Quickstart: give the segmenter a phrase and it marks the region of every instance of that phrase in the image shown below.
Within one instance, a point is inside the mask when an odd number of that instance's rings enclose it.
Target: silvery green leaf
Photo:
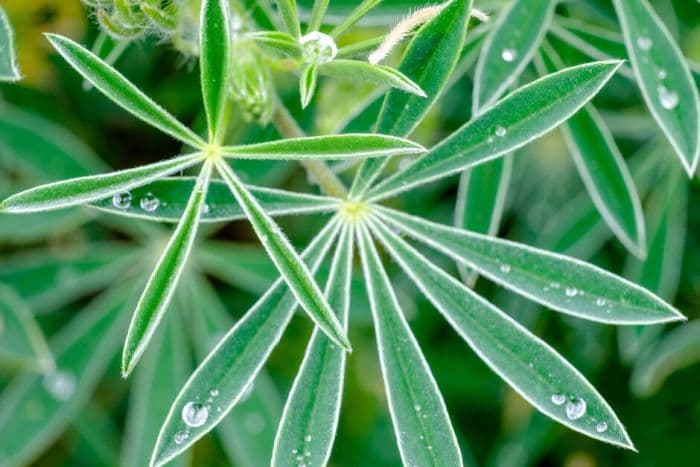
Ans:
[[[301,367],[298,372],[288,398],[276,436],[271,465],[296,467],[300,461],[310,465],[326,465],[330,456],[337,429],[344,382],[345,362],[345,352],[330,341],[316,328],[308,345]],[[352,272],[354,233],[351,225],[346,224],[341,233],[326,286],[325,293],[331,307],[337,312],[343,328],[347,330]]]
[[[4,10],[0,5],[0,82],[5,81],[17,81],[21,79],[21,74],[17,63],[17,59],[14,41],[14,35],[10,23]]]
[[[196,177],[174,177],[161,179],[134,189],[130,190],[132,203],[127,207],[115,206],[112,199],[108,198],[94,202],[90,205],[113,214],[160,222],[178,222],[184,212],[187,202],[196,182]],[[259,202],[265,211],[272,216],[280,216],[328,212],[338,209],[339,201],[335,198],[253,186],[247,185],[248,190]],[[201,223],[226,222],[245,218],[245,213],[239,204],[231,198],[231,192],[227,185],[219,180],[212,180],[207,195],[205,208],[201,216]]]
[[[383,0],[364,0],[343,18],[340,24],[336,25],[329,34],[336,39],[357,23],[381,2]]]
[[[575,430],[593,438],[629,449],[634,447],[619,419],[607,403],[583,375],[555,351],[521,325],[467,287],[434,265],[407,243],[380,222],[373,222],[373,229],[393,257],[444,317],[486,364],[537,409],[557,421]]]
[[[226,157],[241,159],[303,160],[308,159],[339,160],[375,157],[386,157],[396,155],[404,155],[423,154],[426,150],[420,145],[409,140],[392,136],[368,134],[344,134],[342,135],[333,135],[285,139],[276,141],[238,146],[230,146],[222,148],[222,154]]]
[[[501,14],[485,40],[475,72],[473,100],[474,115],[481,110],[489,107],[498,100],[515,81],[533,57],[543,38],[552,18],[556,0],[516,0]]]
[[[558,311],[589,320],[613,324],[652,324],[686,319],[669,304],[642,287],[597,267],[579,260],[525,245],[484,235],[444,226],[386,208],[378,207],[381,217],[411,236],[460,262],[473,268],[486,277],[532,300]]]
[[[188,258],[198,230],[200,215],[203,209],[212,169],[211,165],[208,161],[204,166],[190,198],[181,220],[161,256],[151,275],[134,312],[124,346],[122,357],[122,376],[128,377],[141,357],[169,306],[172,297]]]
[[[296,0],[276,0],[277,9],[282,19],[284,26],[288,33],[295,37],[300,37],[301,33],[298,15],[297,11]]]
[[[316,90],[318,74],[318,65],[314,64],[310,64],[303,69],[299,83],[302,108],[306,108],[311,101]]]
[[[189,448],[192,444],[215,427],[241,399],[281,337],[298,304],[297,299],[282,279],[278,279],[275,283],[222,339],[192,375],[174,402],[162,428],[151,459],[151,466],[161,466]],[[315,238],[302,255],[312,272],[316,270],[335,239],[340,227],[338,219],[334,218]],[[189,404],[208,394],[213,390],[218,391],[216,403],[206,407],[206,412],[199,411],[199,421],[195,423],[188,417],[189,424],[183,418],[183,409]]]
[[[361,223],[357,228],[359,249],[373,318],[383,379],[397,442],[404,465],[449,466],[462,466],[462,460],[458,443],[441,394],[427,363],[399,305],[389,278],[385,271],[366,226]]]
[[[373,199],[380,199],[464,170],[504,155],[538,138],[568,119],[600,91],[620,65],[619,61],[589,63],[565,69],[524,86],[505,98],[475,119],[469,122],[402,171],[386,179],[371,190],[368,195]]]
[[[264,211],[258,202],[245,187],[227,164],[220,162],[217,165],[219,172],[228,185],[232,193],[244,210],[262,244],[275,264],[283,278],[299,301],[300,305],[331,340],[346,350],[351,351],[350,344],[337,318],[331,309],[307,267],[274,220]]]
[[[51,371],[55,366],[52,354],[49,350],[41,330],[26,303],[11,290],[3,285],[0,288],[0,360],[7,361],[13,364],[19,364],[36,370]]]
[[[96,385],[117,351],[127,317],[126,310],[131,284],[125,284],[94,301],[55,336],[49,342],[56,359],[56,371],[45,374],[26,372],[18,374],[0,396],[0,430],[3,434],[3,441],[0,445],[0,457],[5,465],[28,465],[48,447],[78,415],[89,399]]]
[[[255,31],[246,34],[245,38],[250,39],[263,49],[285,56],[296,57],[301,57],[302,51],[299,41],[288,33],[277,31]]]
[[[414,82],[400,71],[394,69],[386,66],[372,64],[368,62],[356,60],[336,59],[319,65],[318,69],[318,73],[323,76],[327,76],[339,80],[347,80],[355,82],[364,82],[398,89],[405,92],[421,97],[426,97],[425,92]]]
[[[319,30],[323,22],[324,16],[329,6],[330,0],[314,0],[313,6],[310,18],[308,22],[307,29],[307,33]]]
[[[227,76],[229,72],[232,52],[231,47],[231,38],[229,4],[228,0],[202,0],[200,19],[200,74],[202,93],[210,142],[221,143],[226,126],[223,120],[228,98],[228,81]]]
[[[135,168],[106,174],[81,177],[39,186],[14,195],[4,200],[0,205],[0,212],[13,213],[28,213],[67,208],[93,202],[109,196],[115,196],[115,205],[125,205],[130,200],[128,190],[148,183],[154,180],[185,169],[197,163],[202,157],[198,154],[191,154],[148,165]]]
[[[700,97],[684,57],[666,27],[657,15],[647,0],[628,1],[614,0],[614,5],[618,14],[629,56],[643,96],[650,111],[674,148],[688,174],[692,178],[700,161]]]
[[[116,104],[140,119],[179,140],[193,147],[199,147],[203,145],[203,141],[193,132],[165,110],[153,101],[116,70],[82,46],[63,36],[52,34],[45,34],[53,46],[73,68]]]

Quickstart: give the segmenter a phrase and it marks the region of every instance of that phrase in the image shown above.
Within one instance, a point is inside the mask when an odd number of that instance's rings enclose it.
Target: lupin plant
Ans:
[[[556,0],[514,0],[492,21],[468,0],[452,0],[410,12],[382,37],[339,47],[338,40],[381,2],[366,0],[331,28],[324,21],[329,1],[316,0],[303,25],[294,0],[277,0],[277,20],[266,3],[219,0],[83,0],[93,11],[109,40],[124,43],[149,33],[161,36],[183,55],[198,59],[204,124],[202,132],[189,128],[120,74],[98,46],[91,51],[63,35],[46,34],[51,45],[84,80],[126,111],[183,144],[182,154],[153,164],[96,176],[90,175],[42,185],[8,197],[0,205],[4,214],[40,213],[84,205],[122,217],[177,224],[135,306],[123,347],[121,370],[126,379],[149,352],[152,341],[187,273],[200,225],[247,219],[280,276],[208,353],[171,402],[150,459],[152,466],[166,465],[223,422],[231,410],[243,400],[299,307],[315,326],[277,428],[271,465],[327,465],[338,425],[346,364],[353,348],[348,336],[352,273],[357,259],[367,293],[387,402],[403,465],[460,466],[465,462],[441,392],[405,316],[383,256],[389,257],[484,363],[536,409],[556,421],[591,438],[632,450],[634,446],[617,415],[587,378],[542,339],[472,289],[477,274],[546,308],[584,320],[621,326],[643,326],[681,321],[686,318],[666,301],[645,288],[590,263],[547,250],[496,237],[514,152],[560,126],[591,198],[610,230],[633,255],[647,255],[643,213],[632,175],[592,101],[615,75],[627,75],[638,82],[649,108],[689,175],[695,173],[700,153],[700,102],[688,65],[648,2],[615,2],[632,68],[613,53],[592,46],[586,50],[596,61],[568,66],[565,51],[581,38],[565,24],[554,23]],[[311,105],[324,78],[369,83],[386,90],[373,132],[307,136],[277,93],[275,75],[298,74],[301,109]],[[474,59],[477,63],[471,119],[428,149],[409,138]],[[454,227],[393,207],[390,199],[455,175],[461,175]],[[237,166],[242,161],[299,161],[321,192],[305,194],[245,184]],[[299,254],[273,218],[291,214],[326,214],[328,219],[304,252]],[[233,108],[258,125],[274,124],[282,139],[241,145],[229,141]],[[459,280],[413,243],[441,253],[460,267]],[[190,283],[191,307],[206,315],[204,286]],[[349,184],[328,165],[329,160],[357,163]],[[542,76],[518,88],[516,82],[530,62]],[[398,69],[381,64],[398,49],[402,50]],[[318,271],[326,260],[331,261],[326,283],[319,283]],[[195,169],[195,177],[181,174]]]

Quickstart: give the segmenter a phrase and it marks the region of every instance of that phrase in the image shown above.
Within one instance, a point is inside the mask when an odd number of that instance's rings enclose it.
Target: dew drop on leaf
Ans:
[[[305,62],[311,64],[322,64],[332,61],[336,56],[338,52],[337,46],[333,38],[326,34],[316,31],[303,36],[300,41],[303,51],[303,57]]]
[[[596,301],[596,305],[600,307],[604,306],[608,303],[607,302],[605,299],[601,298],[597,298]]]
[[[181,431],[177,433],[176,433],[174,437],[174,440],[177,445],[181,444],[187,440],[189,436],[188,432],[186,431]]]
[[[577,398],[570,401],[566,404],[566,415],[569,420],[576,420],[580,418],[585,414],[587,406],[585,399]]]
[[[498,127],[497,125],[495,132],[496,136],[501,137],[502,137],[506,136],[507,132],[506,128],[503,128],[505,127],[499,125]]]
[[[602,433],[606,431],[608,427],[608,424],[605,422],[600,422],[598,423],[597,423],[595,428],[597,433]]]
[[[501,56],[502,58],[505,62],[513,62],[517,57],[517,53],[514,49],[508,48],[502,50]]]
[[[558,405],[563,405],[566,401],[566,396],[562,394],[555,394],[551,396],[551,400],[553,404]]]
[[[637,37],[637,45],[641,51],[646,51],[650,50],[653,45],[653,41],[650,38],[641,36],[643,37]]]
[[[500,271],[504,273],[508,273],[511,271],[511,267],[510,266],[506,264],[502,264],[501,266],[500,264]]]
[[[657,73],[657,75],[658,79],[662,80],[666,79],[667,75],[667,74],[666,70],[662,69],[660,69]]]
[[[74,376],[67,372],[57,370],[46,374],[43,378],[43,387],[56,399],[62,401],[69,399],[74,394],[76,387],[76,382]]]
[[[194,427],[199,427],[206,423],[209,413],[207,408],[201,404],[197,402],[190,401],[183,407],[182,412],[182,418],[185,423],[189,426]]]
[[[657,89],[660,103],[665,109],[669,110],[673,110],[678,106],[679,102],[679,97],[677,93],[671,90],[660,84]]]
[[[210,395],[213,397],[217,397],[219,394],[219,390],[217,389],[213,389],[210,391]]]
[[[306,435],[304,439],[306,442],[310,442],[312,440],[312,436],[310,435]]]
[[[160,200],[151,193],[150,192],[140,200],[140,207],[145,211],[149,212],[153,212],[157,210],[160,205]]]
[[[124,192],[113,195],[112,199],[112,203],[115,208],[124,210],[130,208],[132,204],[132,196],[130,192]]]
[[[569,287],[565,289],[565,295],[568,297],[573,297],[577,296],[579,292],[578,289],[570,287]]]

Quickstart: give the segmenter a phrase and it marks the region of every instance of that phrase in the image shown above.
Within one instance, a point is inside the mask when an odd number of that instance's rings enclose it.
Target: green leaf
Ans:
[[[683,316],[671,306],[645,289],[597,267],[579,260],[516,243],[475,233],[444,226],[379,206],[382,218],[401,229],[411,236],[460,262],[473,268],[491,280],[549,308],[588,320],[614,324],[651,324],[682,320]]]
[[[188,258],[198,230],[200,215],[203,209],[212,168],[210,163],[206,163],[195,186],[181,220],[167,245],[150,277],[134,312],[124,346],[122,357],[122,376],[128,377],[143,353],[168,308],[171,299]]]
[[[299,462],[314,465],[326,465],[330,456],[337,429],[344,382],[345,362],[345,353],[326,338],[319,330],[315,329],[306,350],[305,356],[288,397],[276,436],[271,465],[296,467]],[[325,290],[325,294],[331,307],[337,312],[343,328],[347,330],[351,288],[354,235],[352,225],[345,225],[341,234]]]
[[[487,365],[537,409],[557,421],[590,437],[629,449],[635,449],[620,421],[607,403],[587,380],[576,369],[549,346],[500,310],[483,299],[470,289],[438,268],[381,223],[373,223],[373,228],[392,256],[451,325]]]
[[[386,157],[396,155],[408,155],[425,153],[425,148],[418,144],[406,139],[391,136],[367,134],[346,134],[342,135],[334,135],[285,139],[276,141],[238,146],[231,146],[222,148],[222,155],[239,159],[305,160],[310,159],[336,160],[353,159],[358,159],[370,157]]]
[[[300,85],[300,92],[302,108],[306,108],[309,104],[316,90],[318,73],[318,65],[314,64],[310,64],[305,67],[302,73],[299,85]]]
[[[665,26],[646,0],[631,1],[613,0],[620,21],[628,53],[643,96],[650,111],[674,148],[688,174],[692,178],[700,161],[700,97],[684,57]]]
[[[323,22],[324,16],[329,6],[330,0],[314,0],[313,6],[310,19],[307,25],[307,33],[319,30]]]
[[[394,291],[365,225],[358,226],[358,242],[373,318],[384,384],[399,449],[404,465],[462,466],[462,459],[457,440],[442,397],[428,365],[398,303]]]
[[[14,35],[10,23],[4,10],[0,5],[0,82],[5,81],[17,81],[21,79],[21,74],[17,63],[17,59],[14,42]]]
[[[0,446],[0,457],[5,465],[28,465],[46,449],[80,413],[88,401],[95,387],[111,361],[118,347],[127,316],[125,310],[130,293],[129,285],[113,290],[93,302],[53,338],[49,342],[56,359],[57,371],[48,374],[20,373],[9,385],[0,397],[0,429],[4,439]]]
[[[296,0],[276,0],[277,7],[286,30],[294,37],[300,37],[301,33],[296,3]]]
[[[473,107],[475,116],[481,110],[489,107],[500,98],[515,81],[533,57],[543,38],[552,18],[556,0],[515,0],[499,17],[486,39],[475,71],[473,101]]]
[[[563,136],[585,186],[602,217],[623,245],[635,255],[643,258],[646,253],[646,240],[641,202],[631,175],[610,131],[593,105],[587,105],[565,123],[562,127]],[[560,64],[560,60],[551,48],[545,44],[539,66],[548,72],[555,70]]]
[[[275,280],[279,279],[279,273],[264,248],[257,244],[249,243],[235,243],[228,241],[215,241],[209,240],[196,249],[194,258],[202,272],[238,289],[248,292],[254,296],[258,296],[265,292]]]
[[[62,210],[64,211],[43,212],[18,216],[0,213],[0,240],[10,244],[24,244],[44,240],[48,238],[74,231],[80,226],[89,220],[87,213],[81,210]]]
[[[274,220],[265,212],[257,201],[244,186],[228,165],[220,162],[216,165],[222,177],[228,185],[238,202],[243,208],[257,235],[282,276],[299,301],[302,307],[330,339],[346,350],[351,351],[351,346],[341,326],[308,269]]]
[[[282,279],[278,279],[275,283],[222,339],[192,375],[174,402],[161,430],[151,461],[151,466],[161,466],[187,449],[196,441],[215,427],[240,400],[280,339],[298,304],[296,297],[288,288]],[[335,239],[340,226],[338,219],[334,218],[314,239],[302,256],[312,271],[316,270]],[[196,401],[213,390],[218,391],[216,403],[208,406],[204,423],[199,426],[188,425],[182,417],[183,409],[191,402]]]
[[[224,117],[228,92],[227,88],[228,84],[227,75],[229,71],[231,59],[231,38],[229,4],[227,0],[204,0],[201,7],[200,24],[200,65],[202,94],[208,127],[209,142],[221,143],[226,127]]]
[[[53,34],[45,34],[53,46],[73,68],[116,104],[140,119],[179,140],[193,147],[200,147],[204,144],[200,137],[190,130],[164,109],[154,102],[116,70],[84,47],[65,37]]]
[[[255,31],[245,35],[245,38],[250,39],[263,49],[286,56],[295,57],[302,57],[302,50],[298,40],[289,34],[277,31]]]
[[[565,69],[522,87],[473,120],[469,122],[402,171],[385,180],[370,191],[369,196],[375,199],[383,198],[461,171],[496,158],[512,151],[543,135],[569,118],[598,93],[620,65],[620,61],[590,63]]]
[[[363,0],[360,4],[355,7],[350,13],[346,15],[340,24],[336,25],[330,33],[330,36],[337,39],[340,36],[359,21],[378,5],[383,0]]]
[[[426,97],[425,92],[415,83],[401,72],[390,67],[371,64],[365,61],[353,60],[338,59],[321,64],[318,68],[319,75],[326,76],[339,80],[343,80],[355,82],[365,82],[378,85],[391,87],[421,97]]]
[[[128,190],[159,178],[187,168],[200,161],[201,154],[191,154],[136,168],[99,175],[76,178],[44,185],[27,190],[5,199],[0,205],[0,211],[10,213],[27,213],[61,209],[86,204],[115,194],[115,204],[122,206],[131,203]]]
[[[413,78],[417,86],[424,91],[426,97],[421,97],[391,89],[385,98],[377,122],[377,132],[402,137],[409,136],[442,94],[449,82],[463,50],[472,2],[471,0],[454,0],[434,18],[423,26],[412,39],[403,55],[399,69],[402,73]],[[386,165],[387,160],[369,160],[363,162],[353,182],[350,192],[353,197],[362,196]]]
[[[27,305],[11,290],[2,285],[0,289],[0,360],[9,360],[11,363],[25,365],[38,370],[50,371],[55,367],[53,357],[47,346],[42,332],[31,313]]]
[[[149,184],[130,190],[132,203],[127,207],[114,205],[112,197],[91,203],[98,209],[122,216],[134,217],[152,221],[177,223],[182,216],[190,195],[197,181],[195,177],[175,177],[157,180]],[[252,186],[248,185],[247,188],[260,203],[263,209],[271,216],[281,216],[335,211],[339,205],[338,199],[334,198]],[[226,222],[245,218],[245,212],[237,202],[231,199],[231,192],[227,185],[219,180],[212,180],[207,194],[206,205],[201,216],[201,222],[206,223]]]

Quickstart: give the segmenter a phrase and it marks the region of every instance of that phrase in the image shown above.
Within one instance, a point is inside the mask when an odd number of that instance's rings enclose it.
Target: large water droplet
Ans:
[[[605,421],[597,423],[595,428],[597,433],[602,433],[606,431],[608,427],[608,425]]]
[[[507,49],[503,49],[501,55],[502,59],[506,62],[513,62],[517,57],[517,51],[511,48],[505,48]]]
[[[132,203],[132,196],[130,192],[124,192],[113,195],[112,199],[112,203],[115,208],[124,210],[130,208]]]
[[[568,297],[574,297],[578,295],[579,293],[578,289],[571,287],[567,287],[565,290],[565,295]]]
[[[679,97],[677,93],[671,90],[660,84],[657,89],[660,103],[664,108],[668,110],[672,110],[678,106],[679,102]]]
[[[140,201],[140,207],[145,211],[149,212],[153,212],[157,210],[160,205],[160,200],[151,193],[149,191]]]
[[[207,408],[201,404],[197,402],[190,401],[183,407],[181,415],[183,420],[188,426],[195,427],[199,427],[206,423],[209,413]]]
[[[76,388],[76,381],[74,376],[67,372],[58,370],[45,374],[43,378],[43,387],[56,399],[62,401],[68,400],[74,393]]]
[[[507,132],[506,128],[503,128],[505,127],[499,125],[499,126],[496,127],[495,133],[498,137],[502,137],[506,136]]]
[[[181,444],[187,440],[189,436],[188,432],[186,431],[180,431],[174,435],[174,440],[177,445]]]
[[[653,41],[650,38],[642,36],[637,38],[637,45],[641,50],[646,51],[650,50],[653,45]]]
[[[580,418],[585,414],[587,406],[586,401],[580,398],[577,398],[570,401],[566,404],[566,415],[568,419],[572,420],[576,420]]]
[[[315,31],[303,36],[300,40],[303,51],[303,58],[306,63],[320,64],[332,61],[336,56],[338,52],[337,46],[333,38],[326,34],[316,31]]]
[[[566,401],[566,396],[562,394],[555,394],[551,396],[551,400],[553,404],[558,405],[563,405]]]

